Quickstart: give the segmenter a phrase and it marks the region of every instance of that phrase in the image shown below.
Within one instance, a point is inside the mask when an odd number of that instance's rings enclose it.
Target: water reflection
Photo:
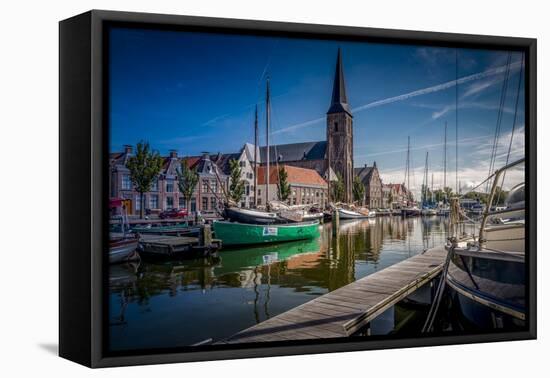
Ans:
[[[338,234],[333,236],[330,224],[321,226],[320,238],[314,240],[240,249],[223,250],[215,257],[173,262],[114,265],[110,271],[110,342],[113,350],[185,346],[211,338],[216,341],[310,300],[314,297],[329,292],[431,247],[444,242],[447,226],[444,218],[418,218],[382,217],[368,220],[342,222]]]

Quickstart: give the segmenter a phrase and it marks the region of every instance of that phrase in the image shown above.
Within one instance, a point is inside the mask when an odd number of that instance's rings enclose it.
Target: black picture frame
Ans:
[[[59,79],[60,174],[59,277],[59,356],[90,367],[102,367],[273,356],[473,343],[532,339],[536,338],[536,73],[536,39],[335,26],[259,21],[93,10],[60,22]],[[156,29],[197,30],[221,33],[290,36],[305,38],[350,40],[374,42],[524,51],[526,61],[526,176],[528,217],[526,221],[528,254],[527,331],[518,332],[494,333],[470,335],[425,337],[414,339],[329,340],[310,342],[269,343],[269,345],[203,346],[165,350],[129,355],[105,354],[105,314],[104,291],[106,264],[103,251],[107,241],[107,222],[108,164],[107,99],[105,91],[107,78],[106,29],[113,24]]]

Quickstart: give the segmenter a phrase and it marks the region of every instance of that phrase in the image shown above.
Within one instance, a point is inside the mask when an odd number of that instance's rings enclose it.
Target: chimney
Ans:
[[[173,159],[176,158],[177,158],[178,154],[177,155],[177,150],[172,149],[172,150],[169,151],[169,157]]]
[[[124,145],[124,153],[127,154],[131,154],[133,150],[133,147],[130,145]]]

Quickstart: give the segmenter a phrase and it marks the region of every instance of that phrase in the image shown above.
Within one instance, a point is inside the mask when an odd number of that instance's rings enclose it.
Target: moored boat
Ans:
[[[224,215],[225,219],[234,222],[250,224],[265,224],[286,223],[289,221],[281,217],[275,212],[271,212],[254,209],[247,209],[229,206],[225,208]]]
[[[224,246],[263,244],[290,241],[311,239],[319,236],[319,221],[303,222],[283,224],[250,224],[222,221],[213,221],[213,228],[216,238],[221,239]]]
[[[412,217],[421,215],[421,211],[418,207],[414,206],[410,207],[409,207],[401,209],[401,215],[405,217]]]
[[[425,208],[421,210],[421,215],[426,216],[436,216],[438,213],[436,209],[432,208]]]
[[[478,327],[505,328],[525,326],[525,250],[524,219],[503,220],[497,217],[496,213],[491,213],[488,206],[485,210],[478,238],[462,240],[447,248],[452,248],[452,256],[446,276],[446,281],[459,308],[462,315],[470,323]],[[523,159],[495,172],[493,181],[498,183],[500,175],[503,171],[523,162]],[[507,200],[508,208],[516,214],[522,209]],[[496,187],[494,183],[490,198],[493,199]],[[513,189],[508,197],[518,197]],[[501,210],[498,214],[507,213]]]
[[[136,251],[139,241],[138,237],[132,237],[127,236],[117,239],[110,240],[109,245],[109,263],[113,264],[118,263],[137,260],[139,259],[139,255]]]
[[[338,211],[339,218],[342,220],[353,219],[361,219],[368,218],[370,214],[365,214],[360,212],[339,208]]]

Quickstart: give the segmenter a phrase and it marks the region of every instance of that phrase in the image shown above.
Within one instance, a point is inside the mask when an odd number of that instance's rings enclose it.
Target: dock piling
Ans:
[[[333,212],[332,217],[332,232],[333,236],[336,236],[338,234],[339,224],[339,213],[337,209],[336,208]]]

